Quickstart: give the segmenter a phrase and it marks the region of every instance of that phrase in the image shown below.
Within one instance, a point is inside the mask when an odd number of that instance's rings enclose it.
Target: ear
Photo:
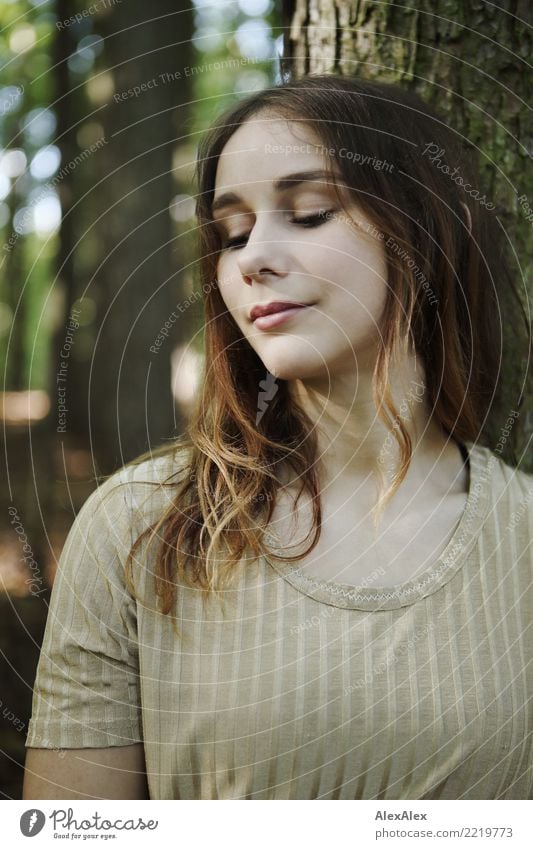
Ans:
[[[468,207],[465,203],[461,201],[461,205],[465,212],[466,217],[466,221],[468,228],[470,234],[472,230],[472,220],[470,211]]]

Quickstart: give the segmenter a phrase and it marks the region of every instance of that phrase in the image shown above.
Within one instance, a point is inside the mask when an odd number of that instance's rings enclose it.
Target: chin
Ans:
[[[328,371],[327,366],[317,353],[312,357],[305,355],[298,356],[298,352],[292,351],[287,351],[285,356],[271,351],[267,354],[263,355],[259,352],[258,353],[266,369],[278,379],[287,381],[302,380],[309,380],[318,377],[323,377]]]

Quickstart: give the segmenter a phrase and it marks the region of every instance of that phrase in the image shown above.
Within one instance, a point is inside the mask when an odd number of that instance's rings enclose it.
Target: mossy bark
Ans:
[[[284,36],[283,77],[296,79],[307,73],[338,73],[396,83],[412,88],[436,108],[461,135],[467,145],[477,149],[482,184],[479,189],[495,204],[503,239],[509,242],[516,288],[528,314],[530,310],[531,286],[530,277],[533,236],[533,170],[529,168],[532,131],[531,111],[527,107],[533,79],[528,59],[533,53],[533,32],[527,3],[503,0],[497,6],[480,2],[461,3],[457,0],[437,0],[425,5],[409,0],[399,5],[357,0],[286,0],[283,9]],[[515,409],[522,393],[521,413],[502,456],[517,457],[524,468],[533,472],[533,452],[526,453],[533,434],[533,380],[523,343],[517,343],[516,329],[523,320],[517,305],[515,318],[504,328],[506,349],[510,353],[504,376],[505,395],[493,410],[484,430],[496,446],[510,410]]]

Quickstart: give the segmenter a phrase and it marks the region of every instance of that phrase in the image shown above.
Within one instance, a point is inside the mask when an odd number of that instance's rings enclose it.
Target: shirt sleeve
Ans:
[[[142,741],[142,731],[137,630],[137,605],[124,580],[124,567],[132,539],[131,514],[125,470],[120,470],[92,493],[76,516],[59,559],[35,681],[31,716],[26,742],[27,747],[50,748],[104,747],[126,745]]]

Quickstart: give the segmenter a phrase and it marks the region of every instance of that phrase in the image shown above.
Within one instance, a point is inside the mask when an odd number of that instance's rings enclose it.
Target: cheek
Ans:
[[[239,288],[239,280],[242,283],[241,277],[237,263],[237,251],[228,251],[220,254],[216,267],[216,276],[221,290],[230,292]]]
[[[249,332],[249,325],[246,316],[246,311],[248,308],[246,300],[247,291],[243,289],[242,282],[240,285],[226,276],[217,276],[219,290],[225,309],[233,318],[237,326],[245,337]]]
[[[373,246],[351,251],[351,256],[344,256],[335,273],[330,278],[330,290],[332,301],[336,306],[332,310],[338,323],[350,337],[364,330],[376,330],[386,302],[388,290],[386,261],[384,254]]]
[[[237,305],[238,287],[236,281],[232,279],[225,267],[226,263],[219,263],[217,267],[216,280],[217,278],[219,292],[227,308],[231,310]]]

